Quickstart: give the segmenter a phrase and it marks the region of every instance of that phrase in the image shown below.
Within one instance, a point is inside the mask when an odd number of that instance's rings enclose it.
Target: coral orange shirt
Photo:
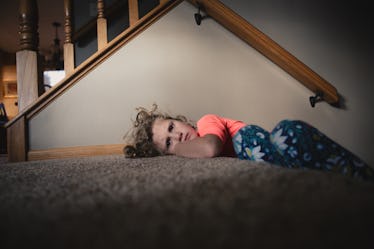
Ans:
[[[197,123],[197,131],[199,136],[202,137],[208,134],[212,134],[217,136],[222,141],[223,145],[223,149],[220,156],[231,156],[231,157],[235,156],[235,152],[233,147],[232,140],[233,136],[237,133],[237,131],[247,125],[241,121],[224,118],[217,115],[211,114],[207,114],[200,119]]]

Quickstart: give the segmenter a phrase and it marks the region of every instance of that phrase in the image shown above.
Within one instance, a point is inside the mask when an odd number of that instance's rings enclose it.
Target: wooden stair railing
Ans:
[[[98,21],[97,23],[98,33],[102,33],[98,37],[98,51],[77,67],[74,66],[74,50],[71,15],[71,0],[64,0],[65,23],[64,28],[65,32],[64,51],[64,64],[66,72],[65,78],[47,92],[32,100],[32,104],[20,109],[18,114],[10,121],[6,125],[7,130],[8,158],[9,162],[25,161],[29,159],[28,132],[28,124],[29,120],[52,102],[59,96],[75,84],[81,78],[129,41],[135,37],[171,9],[178,5],[183,0],[161,0],[159,5],[154,8],[141,18],[133,18],[129,28],[128,28],[108,43],[106,40],[106,35],[102,34],[106,31],[103,1],[98,0]],[[24,12],[22,16],[30,17],[30,8],[32,14],[36,14],[32,21],[37,20],[36,0],[20,0],[23,2],[35,4],[30,7],[24,8]],[[29,40],[36,40],[35,33],[37,29],[33,28],[33,34],[31,37],[27,36]],[[138,0],[129,0],[129,5],[137,6]],[[29,81],[30,74],[25,71],[25,81]],[[37,44],[32,47],[32,52],[37,53]],[[39,81],[34,80],[32,85],[37,85]],[[92,155],[89,151],[85,151],[85,155]],[[131,8],[133,13],[137,8]],[[130,16],[137,16],[130,12]],[[26,28],[28,33],[31,28]],[[26,27],[31,26],[27,22]],[[23,53],[25,49],[21,47]],[[93,151],[98,150],[95,147]],[[34,65],[38,65],[35,61]],[[37,70],[37,66],[33,69]]]
[[[138,0],[128,0],[129,7],[130,27],[108,43],[106,22],[104,10],[104,4],[102,0],[97,0],[98,14],[97,19],[98,51],[78,66],[74,68],[74,51],[71,15],[71,0],[64,0],[65,23],[64,62],[66,77],[58,84],[50,90],[39,97],[32,105],[28,105],[14,118],[6,124],[7,129],[9,161],[23,161],[28,160],[28,155],[34,155],[28,151],[28,123],[31,118],[43,109],[56,98],[72,86],[82,77],[130,40],[183,0],[160,0],[160,4],[139,20],[138,11]],[[328,82],[271,39],[233,11],[217,0],[188,0],[193,4],[200,8],[219,23],[225,27],[291,75],[330,104],[336,104],[340,101],[337,90]],[[30,82],[36,90],[39,81],[34,79],[38,68],[35,54],[30,52],[36,52],[37,30],[34,23],[37,19],[36,0],[20,0],[26,7],[22,9],[20,30],[21,42],[20,61],[17,53],[17,74],[18,72],[18,62],[26,68],[32,64],[32,71],[20,70],[24,74],[17,76],[21,83]],[[85,155],[96,154],[97,148],[86,150]],[[76,156],[80,153],[68,152]],[[59,151],[53,153],[58,156]],[[33,157],[39,159],[40,155]]]

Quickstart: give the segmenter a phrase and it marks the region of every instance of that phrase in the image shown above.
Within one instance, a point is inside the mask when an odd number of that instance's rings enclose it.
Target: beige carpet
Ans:
[[[126,159],[121,155],[63,160],[56,160],[0,165],[0,248],[191,248],[374,248],[374,183],[361,182],[331,173],[287,169],[230,158],[198,159],[188,159],[171,156],[145,159]]]

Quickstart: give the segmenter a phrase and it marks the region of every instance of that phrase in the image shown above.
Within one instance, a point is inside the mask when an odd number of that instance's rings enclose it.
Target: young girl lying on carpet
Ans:
[[[196,123],[196,128],[188,122],[184,116],[173,117],[156,111],[158,106],[154,105],[153,109],[149,111],[143,108],[139,108],[132,132],[124,137],[130,143],[124,147],[125,156],[130,158],[139,157],[148,157],[162,155],[175,155],[193,158],[206,158],[220,156],[227,156],[256,161],[263,161],[289,168],[306,168],[337,172],[357,178],[374,180],[374,170],[353,154],[323,134],[315,128],[302,121],[286,120],[281,121],[270,133],[257,125],[248,125],[240,121],[226,118],[211,114],[205,115]]]

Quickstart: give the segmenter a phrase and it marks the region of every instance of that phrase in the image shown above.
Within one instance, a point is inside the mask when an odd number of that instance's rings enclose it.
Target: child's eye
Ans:
[[[169,148],[171,144],[171,140],[169,136],[166,140],[166,148],[168,149]]]
[[[168,132],[172,132],[172,131],[174,127],[173,121],[172,123],[171,121],[168,127]]]

